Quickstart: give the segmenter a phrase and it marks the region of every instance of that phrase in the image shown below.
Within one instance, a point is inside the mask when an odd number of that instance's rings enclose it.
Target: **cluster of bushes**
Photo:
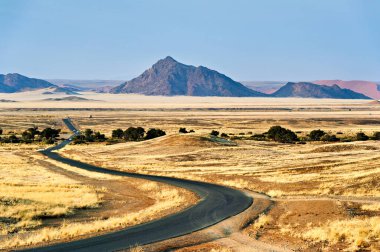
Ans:
[[[280,126],[272,126],[268,131],[262,134],[254,134],[249,137],[249,139],[260,141],[268,141],[270,140],[282,143],[304,143],[307,141],[317,141],[332,142],[336,142],[343,141],[341,142],[354,141],[364,141],[372,139],[373,140],[380,140],[380,132],[375,132],[372,136],[368,136],[362,132],[357,133],[354,137],[348,138],[338,138],[335,134],[330,134],[320,129],[311,131],[306,137],[299,138],[296,133],[288,129],[284,128]],[[248,139],[240,136],[234,136],[234,134],[229,134],[232,135],[231,140]],[[210,134],[212,136],[219,136],[219,131],[212,130]],[[227,138],[229,137],[227,134],[223,133],[219,137]],[[344,134],[339,132],[336,134]],[[243,133],[238,135],[244,135]]]
[[[112,138],[115,139],[123,139],[127,141],[136,141],[143,140],[144,138],[145,133],[145,129],[141,127],[130,127],[124,131],[121,129],[116,129],[112,131]]]
[[[284,143],[291,143],[295,142],[299,140],[296,134],[292,131],[288,129],[284,128],[280,126],[272,126],[268,131],[266,134],[269,139],[279,142]]]
[[[107,139],[105,136],[105,134],[102,134],[98,131],[96,132],[91,129],[86,129],[84,132],[74,137],[73,142],[76,144],[88,142],[103,142],[107,140]]]
[[[106,141],[111,142],[130,141],[138,141],[147,140],[166,135],[166,132],[160,129],[156,129],[154,128],[150,129],[146,132],[144,128],[140,127],[130,127],[126,130],[118,129],[112,130],[111,138],[107,138],[105,135],[100,133],[101,132],[96,132],[90,129],[86,129],[84,132],[79,135],[75,136],[73,143],[77,144],[89,142],[102,142]]]
[[[147,131],[145,131],[145,129],[141,127],[130,127],[124,131],[120,128],[112,131],[112,138],[115,139],[123,139],[127,141],[136,141],[147,140],[166,135],[166,132],[160,129],[152,128]]]
[[[21,133],[21,135],[17,135],[14,133],[12,133],[6,136],[2,136],[3,132],[2,128],[1,130],[0,128],[0,142],[5,143],[23,143],[42,142],[48,144],[53,144],[57,139],[58,138],[61,131],[60,129],[46,128],[41,131],[38,130],[38,127],[31,127],[33,128],[28,128],[28,129]]]
[[[210,134],[212,136],[216,137],[220,136],[222,138],[229,138],[228,134],[224,133],[220,133],[219,131],[212,130]]]
[[[184,133],[182,134],[191,133],[195,132],[195,131],[191,129],[191,130],[188,131],[186,128],[180,128],[179,131],[179,133]]]
[[[322,130],[314,130],[310,132],[308,136],[309,140],[314,141],[324,141],[333,142],[342,141],[346,142],[353,141],[366,141],[371,139],[372,140],[380,140],[380,132],[376,132],[371,136],[369,136],[362,132],[359,132],[353,137],[339,138],[335,136],[337,135],[331,135],[327,133]],[[343,134],[340,132],[336,133],[339,134]]]

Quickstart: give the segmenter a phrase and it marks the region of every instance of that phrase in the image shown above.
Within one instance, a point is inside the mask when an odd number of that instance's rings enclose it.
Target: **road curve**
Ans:
[[[21,251],[79,251],[83,252],[102,251],[114,251],[128,248],[137,244],[142,245],[157,242],[191,233],[213,225],[232,216],[239,214],[246,209],[253,203],[253,199],[242,192],[234,189],[218,185],[208,183],[168,177],[147,175],[126,172],[106,169],[63,157],[54,151],[62,148],[72,141],[73,136],[80,134],[69,118],[63,120],[69,129],[75,133],[72,137],[55,146],[41,151],[46,156],[57,161],[85,170],[107,174],[146,179],[154,181],[161,182],[188,189],[194,192],[200,197],[200,201],[195,205],[175,214],[170,215],[157,220],[101,235],[74,241],[55,244],[47,246],[28,249]]]

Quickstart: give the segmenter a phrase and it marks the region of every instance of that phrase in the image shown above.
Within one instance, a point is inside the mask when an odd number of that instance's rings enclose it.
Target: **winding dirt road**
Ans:
[[[132,227],[85,239],[56,244],[48,246],[22,250],[25,251],[107,251],[114,251],[124,249],[137,245],[143,245],[181,236],[187,234],[209,227],[240,213],[252,205],[253,199],[242,192],[228,187],[202,182],[159,176],[146,175],[113,170],[106,169],[67,158],[61,156],[55,152],[71,142],[74,136],[80,133],[73,124],[70,119],[67,118],[62,120],[74,134],[70,138],[55,146],[41,151],[45,155],[50,158],[77,168],[100,173],[146,179],[169,184],[190,190],[198,195],[200,199],[197,204],[178,213],[167,216],[160,219]]]

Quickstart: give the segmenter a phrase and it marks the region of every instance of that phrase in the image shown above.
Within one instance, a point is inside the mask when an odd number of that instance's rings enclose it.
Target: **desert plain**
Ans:
[[[241,219],[238,230],[233,228],[223,236],[200,242],[190,236],[186,244],[177,239],[159,246],[182,251],[380,251],[380,142],[375,140],[330,142],[317,141],[293,144],[254,140],[250,136],[266,132],[271,126],[278,125],[293,130],[299,137],[306,137],[312,130],[320,129],[343,138],[354,137],[356,133],[363,132],[369,136],[380,130],[380,105],[375,101],[291,98],[164,97],[133,95],[120,95],[85,93],[80,96],[88,100],[68,101],[47,101],[34,90],[30,95],[6,94],[4,99],[16,102],[0,102],[0,126],[6,135],[10,132],[17,134],[33,126],[61,128],[61,138],[66,138],[71,134],[61,121],[68,116],[82,130],[89,128],[103,133],[110,137],[113,129],[130,127],[159,128],[166,131],[166,136],[139,142],[72,144],[59,151],[61,155],[106,168],[148,174],[169,176],[209,182],[234,187],[254,196],[254,204],[260,204],[260,211]],[[0,149],[0,248],[6,250],[77,239],[135,225],[183,210],[200,200],[193,193],[169,185],[83,171],[48,159],[36,151],[47,146],[43,144],[1,144]],[[220,141],[210,137],[212,129],[227,134],[227,140]],[[137,246],[133,251],[155,251],[154,246]],[[183,127],[194,132],[182,135],[177,131]]]

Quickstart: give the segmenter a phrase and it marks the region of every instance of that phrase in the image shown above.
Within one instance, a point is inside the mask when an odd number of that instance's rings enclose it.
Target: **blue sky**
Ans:
[[[362,79],[380,81],[380,0],[194,0],[190,1],[174,0],[45,0],[0,0],[0,73],[17,72],[30,76],[46,78],[87,79],[113,79],[128,80],[138,75],[159,59],[169,55],[181,62],[194,65],[203,65],[223,73],[237,80],[286,80],[290,81],[324,79]]]

